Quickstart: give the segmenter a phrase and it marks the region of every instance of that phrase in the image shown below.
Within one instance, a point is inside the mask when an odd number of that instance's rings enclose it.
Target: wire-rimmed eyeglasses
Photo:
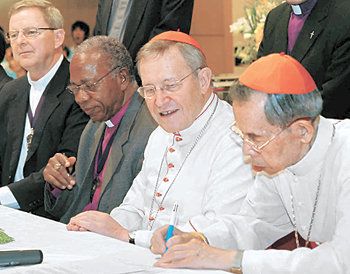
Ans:
[[[21,30],[15,31],[9,31],[6,35],[7,39],[11,41],[13,41],[17,39],[19,35],[20,32],[22,32],[24,36],[25,37],[30,39],[33,38],[37,37],[39,34],[46,30],[57,30],[57,28],[45,27],[29,27]]]
[[[230,127],[231,130],[236,134],[256,152],[261,153],[266,146],[268,145],[275,139],[283,132],[287,129],[294,123],[297,121],[302,120],[311,120],[311,118],[309,117],[301,117],[303,118],[299,118],[293,121],[288,125],[280,130],[277,134],[273,135],[272,137],[262,144],[260,145],[258,145],[251,140],[243,134],[243,133],[237,126],[235,120],[234,122]]]
[[[94,92],[96,87],[98,84],[99,83],[112,72],[117,69],[118,69],[122,68],[120,66],[116,66],[113,68],[97,80],[93,83],[83,83],[79,85],[73,84],[71,84],[67,86],[67,90],[71,93],[76,96],[78,94],[79,90],[84,90],[82,91],[92,93]]]
[[[179,90],[181,86],[183,81],[196,71],[202,68],[196,68],[188,74],[187,74],[179,80],[173,78],[165,80],[159,87],[159,89],[168,93],[169,94],[173,93]],[[147,99],[151,99],[156,93],[157,86],[153,85],[145,85],[147,86],[143,86],[139,87],[137,91],[138,91],[141,96]]]

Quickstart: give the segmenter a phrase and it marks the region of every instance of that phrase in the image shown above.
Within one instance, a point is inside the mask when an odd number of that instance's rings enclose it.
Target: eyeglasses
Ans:
[[[83,90],[85,92],[90,94],[95,92],[95,89],[99,82],[101,81],[112,72],[117,69],[118,69],[122,68],[120,66],[116,66],[93,83],[83,83],[79,85],[73,84],[68,85],[67,88],[69,92],[76,96],[78,94],[79,90]]]
[[[192,71],[188,74],[183,77],[179,80],[173,78],[165,80],[159,87],[159,89],[168,93],[169,94],[173,93],[179,90],[181,86],[183,81],[196,71],[202,68],[196,68],[196,69]],[[141,96],[147,99],[151,99],[156,93],[156,89],[157,89],[155,85],[145,85],[147,86],[142,86],[137,89],[137,90]]]
[[[290,127],[291,125],[297,121],[302,120],[311,120],[311,118],[309,117],[301,117],[303,118],[299,118],[293,121],[287,126],[281,130],[280,131],[265,142],[263,144],[259,145],[256,144],[243,134],[243,133],[238,127],[237,128],[236,121],[230,126],[230,129],[236,134],[245,142],[256,152],[261,153],[265,147],[271,143],[277,137],[284,131]]]
[[[57,30],[57,28],[47,28],[27,27],[29,28],[25,28],[19,31],[9,31],[7,34],[7,38],[11,41],[13,41],[17,39],[19,35],[20,32],[22,32],[25,37],[30,39],[36,37],[45,30]]]

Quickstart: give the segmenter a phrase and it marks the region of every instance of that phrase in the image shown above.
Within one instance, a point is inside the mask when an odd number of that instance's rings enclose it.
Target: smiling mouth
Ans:
[[[251,167],[252,165],[252,169],[258,172],[262,171],[262,170],[265,168],[261,166],[257,166],[252,164]]]
[[[170,115],[178,111],[176,110],[169,110],[171,111],[160,112],[160,116],[165,116]]]

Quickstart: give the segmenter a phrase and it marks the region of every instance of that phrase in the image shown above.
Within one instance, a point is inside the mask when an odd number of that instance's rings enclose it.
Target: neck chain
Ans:
[[[319,194],[321,183],[322,176],[322,172],[325,168],[321,168],[321,172],[316,192],[316,196],[315,199],[311,218],[308,231],[307,238],[305,243],[305,247],[307,247],[310,241],[310,237],[313,224],[316,211],[317,207]],[[292,218],[291,223],[292,221],[292,225],[293,225],[297,248],[301,247],[300,246],[298,233],[296,223],[296,219],[294,206],[294,202],[293,195],[291,189],[290,190],[291,194],[290,198],[291,198]],[[333,124],[333,131],[331,141],[332,143],[335,133],[335,124]]]
[[[317,207],[318,201],[319,192],[321,183],[321,176],[320,176],[317,188],[315,200],[309,227],[307,237],[305,244],[305,247],[307,247],[309,243],[311,232],[315,215]],[[291,198],[292,216],[292,224],[294,228],[294,231],[296,243],[297,248],[301,247],[300,246],[299,242],[299,238],[296,223],[296,219],[294,206],[293,195],[292,193],[290,197]]]
[[[163,197],[158,207],[154,217],[151,217],[153,211],[154,203],[155,205],[156,194],[158,190],[159,185],[159,181],[160,175],[162,168],[168,149],[168,147],[166,148],[164,153],[162,159],[158,173],[157,178],[156,184],[154,190],[153,196],[149,213],[149,222],[148,224],[149,230],[152,230],[154,224],[159,212],[168,193],[175,181],[183,167],[187,159],[198,143],[201,138],[204,134],[216,110],[218,105],[219,99],[217,98],[215,106],[210,116],[198,135],[195,139],[192,145],[186,155],[179,169],[175,175],[174,178]]]

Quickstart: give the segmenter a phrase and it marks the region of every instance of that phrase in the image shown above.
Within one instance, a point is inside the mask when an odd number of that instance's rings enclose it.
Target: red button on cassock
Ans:
[[[164,207],[160,206],[159,209],[160,211],[164,210]]]
[[[174,165],[170,163],[169,165],[168,163],[168,168],[173,168],[174,166]]]
[[[156,195],[157,197],[161,197],[163,195],[161,193],[157,192]]]
[[[169,152],[171,152],[171,153],[175,151],[172,147],[171,149],[170,147]]]
[[[154,221],[154,217],[149,217],[149,221]]]
[[[164,182],[168,182],[169,181],[168,178],[165,177],[163,180]]]
[[[178,137],[175,138],[175,139],[177,142],[182,141],[182,138]]]

